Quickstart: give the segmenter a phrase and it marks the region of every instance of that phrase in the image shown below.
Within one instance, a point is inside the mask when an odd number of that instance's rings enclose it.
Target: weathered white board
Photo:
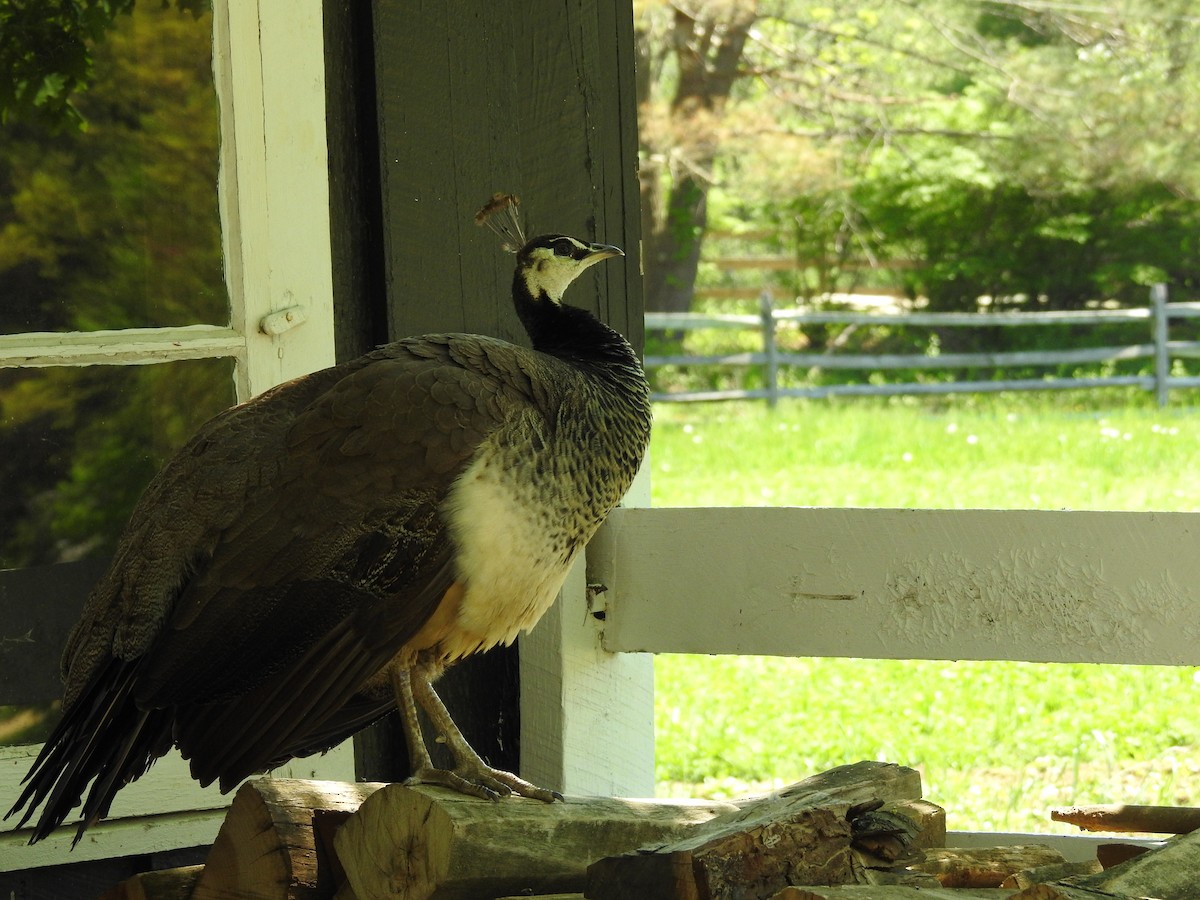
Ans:
[[[605,649],[631,651],[881,658],[979,659],[1176,665],[1200,664],[1200,513],[772,508],[616,509],[588,551],[589,579],[606,585]]]
[[[584,564],[573,567],[559,598],[534,629],[520,638],[521,740],[521,775],[534,783],[574,795],[642,797],[654,796],[654,761],[653,658],[645,654],[613,654],[602,647],[606,599],[589,592],[584,570],[590,570],[591,548]],[[628,505],[647,504],[650,496],[647,466],[643,468],[623,502]]]
[[[63,826],[37,845],[27,846],[29,828],[14,832],[15,818],[0,824],[0,872],[203,845],[212,843],[236,790],[221,794],[215,784],[203,789],[190,777],[187,764],[175,750],[155,763],[147,774],[121,791],[114,802],[110,817],[88,830],[76,848],[71,846],[79,819],[74,815],[68,816]],[[348,741],[325,754],[294,760],[272,773],[276,777],[348,781],[354,779],[353,747]],[[6,812],[21,791],[21,783],[39,748],[30,745],[0,747],[0,815]]]
[[[226,356],[239,356],[244,353],[245,339],[240,333],[226,327],[211,324],[160,328],[137,328],[83,332],[29,333],[0,336],[0,367],[39,367],[72,365],[143,364]]]
[[[276,384],[334,363],[332,261],[330,242],[328,153],[325,129],[324,40],[320,5],[274,0],[214,3],[214,71],[221,112],[220,200],[226,283],[231,297],[231,327],[246,338],[246,352],[236,372],[239,399],[246,399]]]

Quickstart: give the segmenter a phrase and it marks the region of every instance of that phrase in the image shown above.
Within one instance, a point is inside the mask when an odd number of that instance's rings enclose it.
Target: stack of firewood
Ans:
[[[1200,897],[1200,831],[1104,869],[1099,859],[1068,863],[1057,851],[1038,845],[969,849],[946,849],[945,811],[924,799],[917,771],[889,763],[865,762],[830,770],[768,796],[732,802],[571,798],[551,805],[515,798],[492,804],[438,788],[262,779],[240,788],[204,866],[138,876],[109,891],[110,900],[212,900],[218,898],[330,898],[349,900],[388,898],[594,898],[598,900],[724,898],[791,900],[868,900],[1006,898],[1017,900],[1104,900],[1151,897],[1169,900]],[[1126,827],[1110,809],[1067,810],[1056,816],[1089,827]],[[1145,809],[1133,824],[1149,831]]]

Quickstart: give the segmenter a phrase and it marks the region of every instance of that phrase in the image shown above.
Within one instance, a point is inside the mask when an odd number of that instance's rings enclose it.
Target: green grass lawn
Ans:
[[[1200,803],[1200,671],[1184,668],[970,662],[702,657],[662,655],[656,663],[657,764],[661,795],[726,797],[796,780],[819,770],[868,757],[919,767],[925,777],[926,795],[947,808],[951,829],[1073,832],[1047,817],[1050,806],[1092,802]],[[784,402],[772,413],[761,404],[659,405],[652,446],[652,493],[656,506],[770,505],[1200,510],[1200,407],[1152,408],[1139,393],[1096,392],[1088,395],[963,397],[919,401]]]

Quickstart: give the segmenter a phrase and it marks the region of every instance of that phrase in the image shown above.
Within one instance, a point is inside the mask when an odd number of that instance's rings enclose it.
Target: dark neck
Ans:
[[[577,307],[557,303],[546,296],[532,297],[523,279],[518,273],[514,278],[513,293],[515,308],[531,340],[534,349],[578,365],[623,366],[631,365],[640,369],[640,364],[631,346],[619,333],[587,311]]]

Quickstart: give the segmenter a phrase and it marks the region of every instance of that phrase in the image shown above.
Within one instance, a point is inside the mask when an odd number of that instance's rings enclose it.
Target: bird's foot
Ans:
[[[509,772],[481,764],[477,766],[460,766],[453,770],[425,767],[419,769],[405,781],[405,785],[424,784],[433,784],[447,787],[467,795],[494,801],[513,794],[549,803],[556,800],[563,801],[563,796],[558,792],[539,787]]]

